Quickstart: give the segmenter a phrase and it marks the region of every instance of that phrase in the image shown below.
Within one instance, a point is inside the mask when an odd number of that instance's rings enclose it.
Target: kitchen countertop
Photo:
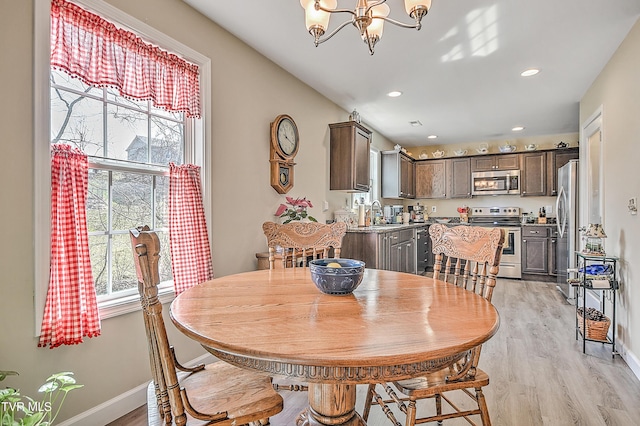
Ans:
[[[347,233],[381,233],[414,228],[437,223],[435,219],[430,219],[421,223],[397,224],[375,225],[367,227],[356,227],[347,229]],[[537,223],[526,223],[519,226],[548,227],[556,227],[556,223],[549,223],[545,224]],[[461,223],[454,217],[448,225],[460,225]]]
[[[424,222],[404,224],[395,224],[375,225],[367,227],[348,228],[346,232],[355,233],[384,233],[384,232],[400,230],[411,229],[423,226],[425,226],[437,223],[435,219],[430,219]],[[458,225],[461,223],[453,220],[448,225]]]

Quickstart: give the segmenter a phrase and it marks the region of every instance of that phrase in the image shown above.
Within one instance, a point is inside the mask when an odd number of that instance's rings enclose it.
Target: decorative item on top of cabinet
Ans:
[[[511,170],[516,170],[520,169],[519,154],[494,154],[492,155],[478,156],[472,157],[471,172],[482,171]]]
[[[279,194],[285,194],[294,186],[293,160],[299,148],[299,135],[297,126],[294,120],[288,115],[284,114],[278,116],[271,124],[270,164],[271,185]]]
[[[545,196],[547,193],[547,152],[531,152],[520,154],[521,160],[521,196]]]
[[[355,121],[329,124],[330,130],[330,190],[339,190],[351,192],[368,192],[370,187],[369,155],[372,131]]]
[[[382,198],[416,198],[415,169],[414,160],[403,152],[395,151],[381,151],[382,167]]]

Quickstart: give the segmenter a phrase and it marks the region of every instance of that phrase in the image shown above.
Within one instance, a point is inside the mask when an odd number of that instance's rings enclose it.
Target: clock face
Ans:
[[[278,124],[277,133],[277,141],[280,148],[285,155],[289,156],[293,154],[297,149],[298,145],[298,134],[297,129],[295,125],[291,119],[287,118],[283,118]]]

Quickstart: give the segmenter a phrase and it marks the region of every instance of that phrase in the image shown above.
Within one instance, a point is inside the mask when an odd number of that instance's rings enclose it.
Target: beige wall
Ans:
[[[267,249],[260,224],[274,218],[273,214],[284,197],[276,193],[269,185],[269,124],[278,114],[289,113],[298,123],[302,145],[296,158],[295,185],[288,195],[308,197],[316,204],[311,213],[322,222],[344,203],[344,193],[328,191],[328,123],[347,120],[348,114],[179,0],[109,0],[116,7],[212,59],[212,131],[210,156],[212,169],[212,182],[207,182],[212,202],[213,261],[215,274],[220,276],[256,268],[255,253]],[[0,170],[1,229],[0,258],[0,369],[19,370],[20,376],[1,383],[21,388],[26,394],[35,395],[37,387],[53,372],[71,370],[86,387],[69,395],[59,420],[73,416],[150,380],[143,325],[139,312],[102,321],[102,335],[80,345],[53,349],[37,348],[37,340],[34,336],[34,282],[33,223],[35,214],[33,196],[33,10],[35,1],[0,0],[0,48],[3,64],[0,68],[0,80],[6,82],[0,107],[0,124],[4,163]],[[203,354],[203,349],[183,337],[169,324],[171,341],[179,348],[181,359],[188,360]],[[391,149],[393,145],[374,132],[373,144],[382,149]],[[330,202],[327,214],[320,211],[323,200]]]
[[[584,123],[601,105],[603,110],[604,178],[604,228],[607,234],[606,247],[608,252],[621,256],[621,289],[619,293],[618,328],[618,336],[622,345],[619,349],[627,359],[628,363],[636,368],[636,375],[640,374],[639,368],[640,346],[640,267],[640,217],[629,215],[627,208],[628,198],[640,196],[640,173],[638,169],[640,164],[640,79],[637,74],[640,64],[640,22],[636,22],[631,31],[580,102],[580,122]]]

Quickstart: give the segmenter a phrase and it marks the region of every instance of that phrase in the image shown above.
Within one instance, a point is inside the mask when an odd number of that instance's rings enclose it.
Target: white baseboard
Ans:
[[[640,380],[640,359],[623,344],[616,341],[616,346],[618,346],[618,352],[623,360],[625,361],[636,377]]]
[[[147,389],[149,382],[146,382],[92,408],[58,424],[60,426],[105,425],[117,419],[147,403]],[[185,366],[192,366],[201,363],[207,363],[214,362],[215,358],[209,354],[205,354],[197,358],[186,363]]]

